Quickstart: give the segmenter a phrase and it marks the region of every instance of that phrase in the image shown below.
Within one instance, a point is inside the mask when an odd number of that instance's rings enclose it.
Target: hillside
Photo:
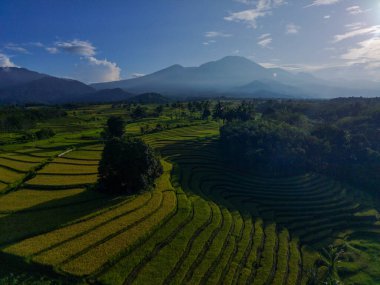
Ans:
[[[25,102],[54,104],[60,103],[80,101],[87,101],[86,95],[94,91],[94,89],[76,80],[63,79],[47,76],[27,83],[0,90],[0,102],[7,103],[25,103]]]
[[[36,80],[46,77],[48,77],[48,75],[43,74],[25,69],[26,68],[6,67],[0,67],[0,89],[8,88],[9,87],[27,83]]]

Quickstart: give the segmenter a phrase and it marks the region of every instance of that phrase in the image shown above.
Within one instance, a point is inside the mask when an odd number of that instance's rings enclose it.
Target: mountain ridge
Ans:
[[[310,84],[323,84],[322,81],[309,74],[299,73],[292,73],[280,68],[266,68],[244,57],[236,56],[226,56],[221,59],[205,63],[195,67],[184,67],[180,65],[173,65],[139,78],[116,81],[108,83],[98,83],[90,85],[96,89],[113,88],[122,88],[134,93],[158,92],[170,96],[188,95],[203,96],[213,96],[222,95],[237,96],[236,91],[254,81],[269,82],[277,82],[278,86],[282,84],[291,86],[296,92],[292,94],[285,93],[278,89],[275,91],[283,97],[296,97],[300,94],[308,95],[304,87]],[[262,91],[273,92],[273,87],[269,86],[264,86]],[[248,96],[256,96],[256,92],[250,92],[247,88],[244,93]],[[319,96],[309,93],[310,96]]]
[[[60,78],[29,70],[25,68],[7,67],[0,68],[0,103],[45,103],[49,104],[79,102],[83,103],[92,102],[122,101],[139,94],[158,93],[164,96],[179,98],[198,97],[213,97],[222,96],[226,97],[263,98],[300,98],[305,99],[314,98],[326,99],[340,97],[376,97],[380,95],[380,84],[367,84],[363,82],[359,85],[345,81],[337,82],[320,79],[308,73],[295,73],[279,68],[267,68],[246,58],[238,56],[228,56],[221,59],[205,63],[195,67],[185,67],[179,64],[175,64],[142,77],[88,85],[76,80]]]

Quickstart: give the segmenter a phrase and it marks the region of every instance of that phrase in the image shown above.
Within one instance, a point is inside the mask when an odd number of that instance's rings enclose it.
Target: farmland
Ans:
[[[343,284],[380,284],[379,245],[380,225],[378,212],[365,195],[356,188],[322,174],[311,172],[285,177],[264,176],[249,170],[238,170],[226,163],[219,147],[219,128],[223,122],[201,118],[200,114],[184,114],[181,109],[168,107],[160,116],[132,120],[123,106],[91,105],[68,110],[68,118],[40,123],[39,127],[52,127],[57,135],[46,140],[22,142],[15,140],[0,147],[0,262],[9,264],[0,271],[0,283],[10,277],[8,271],[21,280],[49,284],[50,280],[62,284],[88,283],[113,284],[270,284],[305,285],[312,278],[310,273],[323,257],[323,250],[330,245],[345,246],[344,258],[337,269]],[[97,168],[103,146],[100,136],[104,123],[110,115],[121,115],[128,121],[126,131],[128,135],[140,137],[160,153],[165,173],[156,181],[154,189],[134,196],[108,196],[93,189],[97,179]],[[157,106],[147,105],[148,112]]]

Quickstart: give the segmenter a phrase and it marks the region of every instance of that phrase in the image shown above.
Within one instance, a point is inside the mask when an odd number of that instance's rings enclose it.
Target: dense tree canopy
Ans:
[[[153,186],[155,179],[161,175],[163,171],[159,158],[151,148],[140,139],[128,139],[112,138],[106,143],[99,166],[99,183],[101,191],[117,194],[135,194],[141,191],[148,189]]]
[[[106,138],[110,139],[116,137],[120,138],[124,135],[125,129],[126,124],[123,118],[119,116],[111,116],[107,121],[107,125],[103,133],[105,137]]]
[[[6,106],[0,108],[0,130],[5,132],[16,131],[30,130],[31,128],[35,127],[38,122],[45,122],[46,120],[68,116],[66,112],[60,108],[52,107],[43,107],[37,108],[29,107]]]
[[[235,166],[254,170],[269,175],[282,175],[297,174],[310,171],[322,173],[356,185],[373,193],[380,199],[380,192],[378,188],[380,184],[380,177],[377,173],[380,169],[380,131],[379,127],[380,99],[339,99],[328,101],[288,101],[284,102],[270,101],[261,102],[256,109],[262,115],[247,120],[244,116],[237,116],[231,120],[227,119],[227,124],[221,128],[221,143],[224,154]],[[231,110],[238,113],[238,109],[247,111],[248,107],[240,106]],[[213,114],[220,114],[220,105],[215,105],[218,109]]]

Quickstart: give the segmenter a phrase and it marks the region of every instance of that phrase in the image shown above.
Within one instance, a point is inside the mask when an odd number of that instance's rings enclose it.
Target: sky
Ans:
[[[326,78],[364,79],[380,81],[380,0],[374,0],[32,0],[0,0],[0,67],[22,67],[56,76],[76,79],[87,83],[111,81],[136,77],[151,73],[174,64],[186,66],[195,66],[230,55],[244,56],[267,67],[279,67],[296,72],[307,72]]]

